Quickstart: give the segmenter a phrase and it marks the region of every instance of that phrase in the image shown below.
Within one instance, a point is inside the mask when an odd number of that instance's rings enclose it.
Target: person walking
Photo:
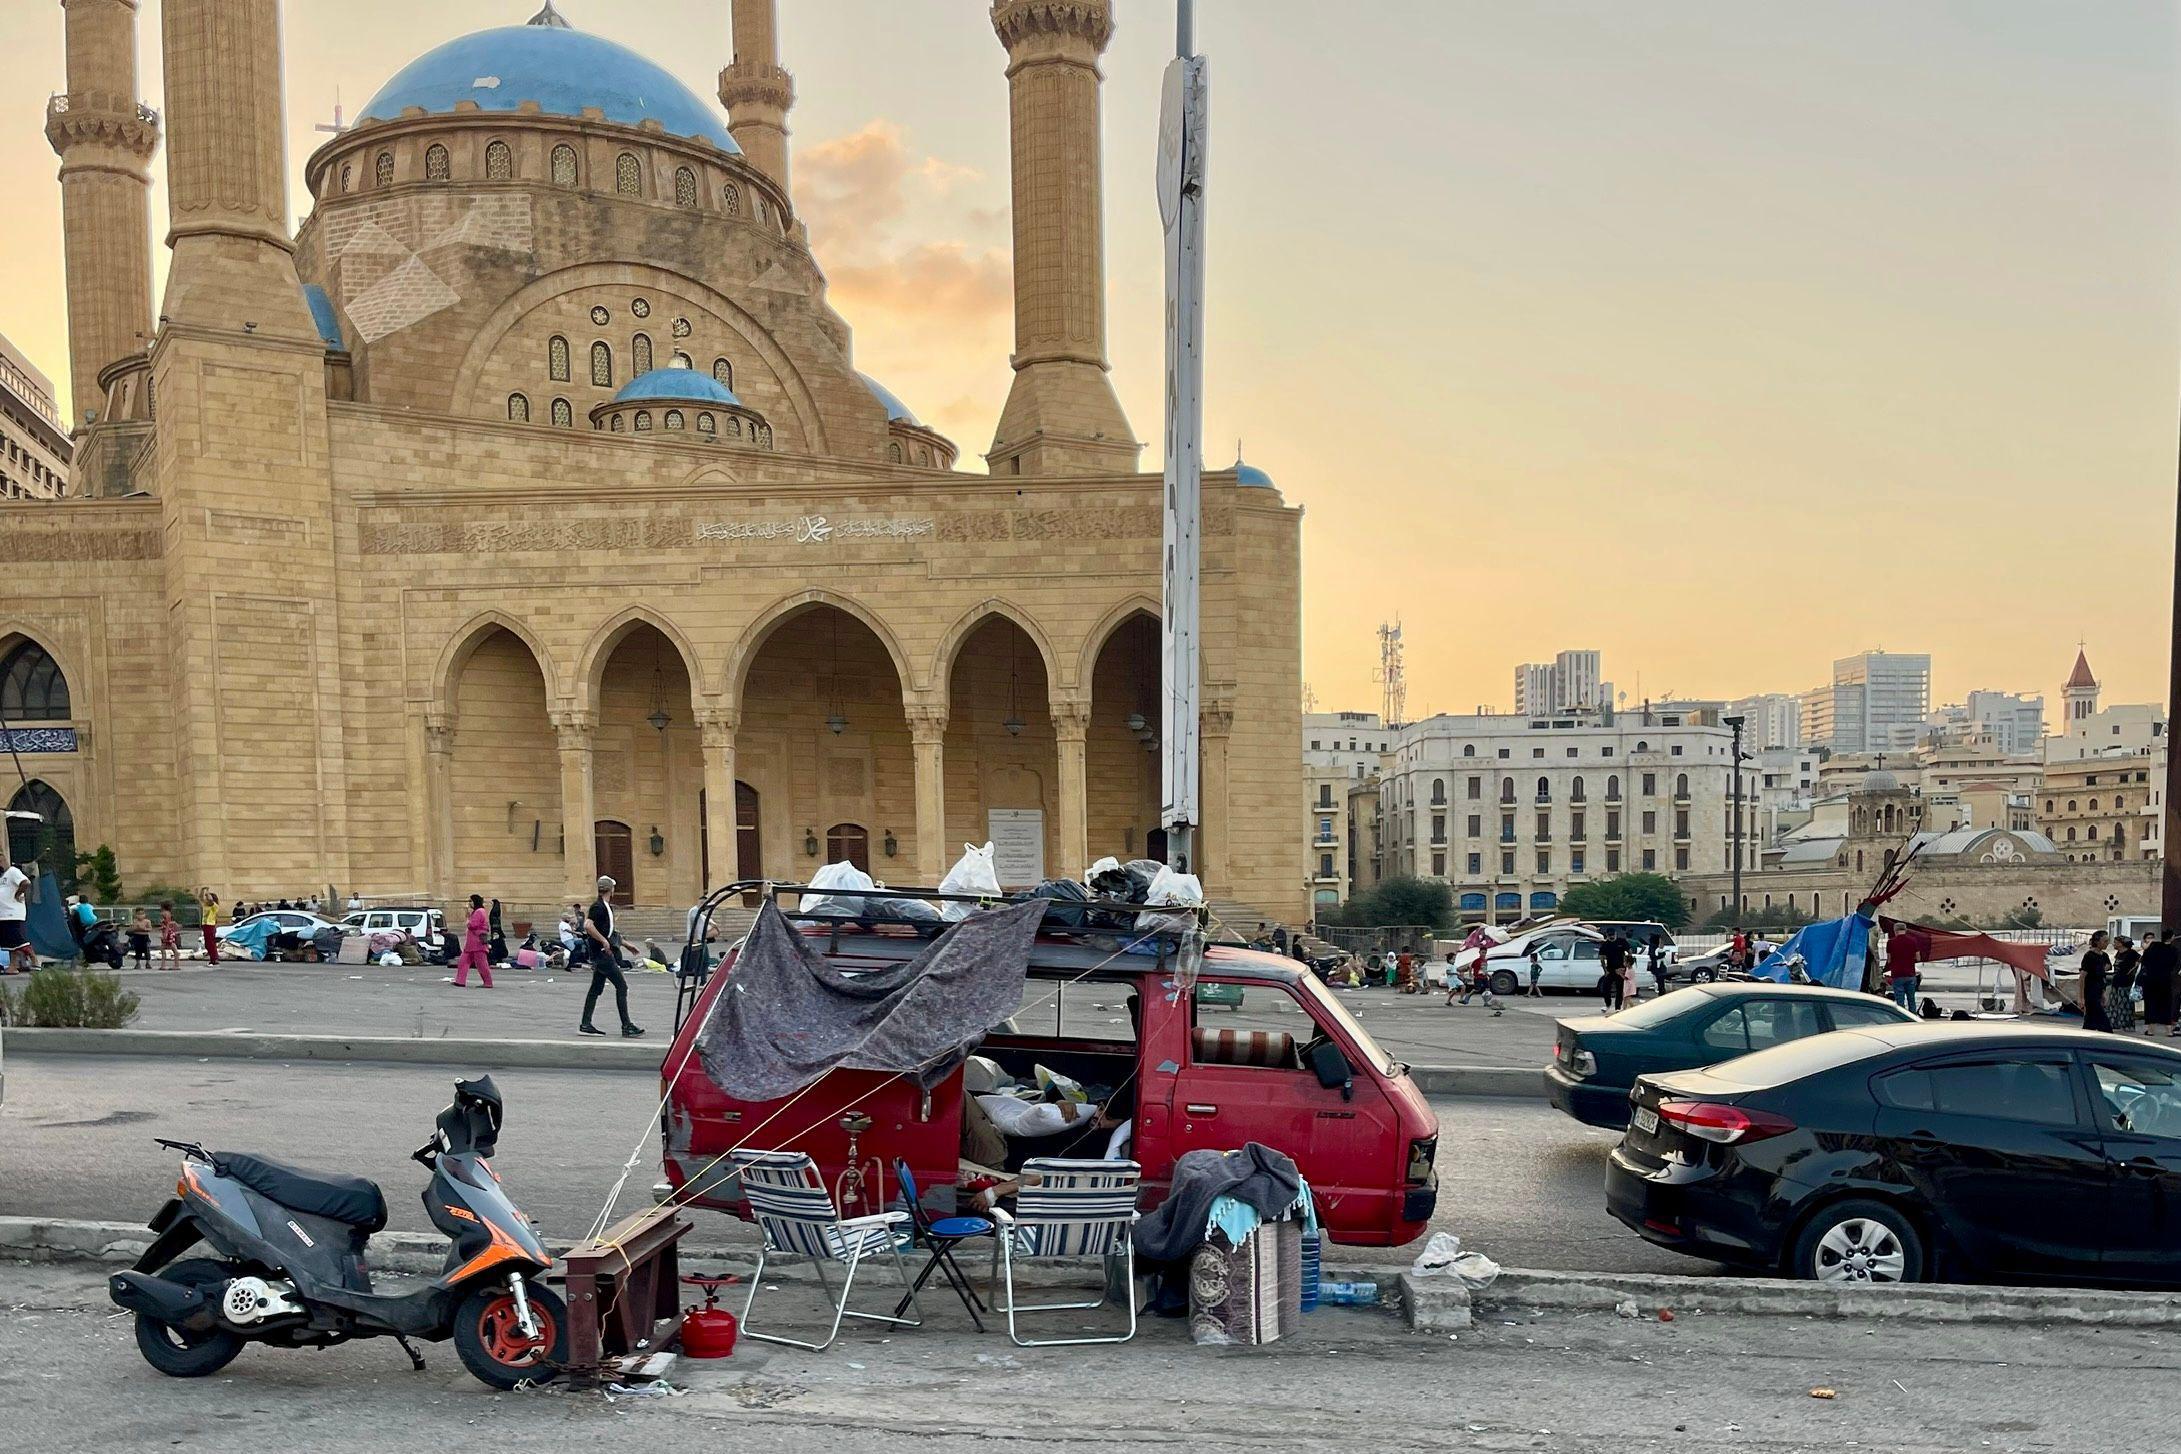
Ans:
[[[1541,985],[1543,970],[1541,955],[1541,946],[1533,942],[1526,954],[1528,983],[1527,997],[1543,997]]]
[[[1603,1002],[1601,1013],[1610,1015],[1622,1009],[1628,981],[1625,976],[1629,952],[1627,942],[1616,932],[1609,934],[1599,947],[1599,960],[1602,970],[1598,986]]]
[[[1662,997],[1669,991],[1669,977],[1670,969],[1663,937],[1654,937],[1648,945],[1648,969],[1654,983],[1655,996]]]
[[[1904,923],[1896,922],[1886,942],[1886,966],[1888,978],[1888,997],[1911,1013],[1917,1012],[1917,996],[1920,989],[1920,966],[1930,946],[1927,939]]]
[[[611,877],[601,876],[597,881],[597,895],[586,916],[585,929],[592,975],[578,1028],[582,1035],[604,1035],[593,1022],[595,1007],[603,989],[610,982],[614,988],[622,1036],[631,1038],[643,1035],[644,1031],[629,1016],[627,983],[619,961],[619,943],[609,896],[617,884]]]
[[[179,946],[180,942],[180,926],[171,901],[163,901],[160,907],[160,916],[158,928],[160,939],[160,963],[158,967],[162,970],[180,970]]]
[[[0,974],[35,971],[37,957],[27,941],[27,917],[30,880],[19,866],[11,863],[0,874],[0,956]]]
[[[2089,945],[2081,960],[2081,976],[2078,990],[2081,1002],[2082,1029],[2110,1032],[2113,1028],[2109,1014],[2108,995],[2111,961],[2107,951],[2108,933],[2101,929],[2092,934]]]
[[[2133,1032],[2136,1022],[2134,992],[2140,969],[2141,957],[2130,937],[2123,935],[2115,939],[2115,951],[2111,986],[2109,990],[2109,1017],[2115,1030],[2120,1033]]]
[[[199,899],[202,931],[208,962],[215,967],[220,963],[217,932],[220,922],[220,904],[218,895],[206,886],[199,890]]]
[[[487,946],[489,923],[482,896],[473,893],[469,898],[470,909],[465,928],[463,947],[457,962],[453,985],[458,988],[466,988],[469,971],[473,966],[478,970],[483,988],[493,989],[492,969]]]
[[[2175,1011],[2176,968],[2181,966],[2181,951],[2177,951],[2171,930],[2160,930],[2148,935],[2143,952],[2140,974],[2144,1000],[2143,1018],[2147,1035],[2154,1026],[2166,1025],[2170,1037],[2181,1033],[2181,1023],[2177,1023]]]

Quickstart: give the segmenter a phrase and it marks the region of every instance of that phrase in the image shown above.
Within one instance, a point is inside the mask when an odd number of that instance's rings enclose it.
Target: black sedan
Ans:
[[[1937,1277],[2078,1283],[2181,1284],[2181,1053],[2141,1041],[2084,1031],[1918,1024],[1846,1031],[1802,1041],[1711,1067],[1638,1080],[1630,1129],[1610,1157],[1606,1198],[1612,1215],[1658,1245],[1723,1262],[1844,1284],[1908,1282]]]
[[[1915,1017],[1892,1002],[1861,993],[1820,987],[1745,982],[1701,985],[1674,992],[1607,1017],[1570,1017],[1559,1021],[1553,1060],[1545,1072],[1549,1099],[1558,1109],[1588,1124],[1619,1130],[1629,1124],[1631,1088],[1637,1076],[1700,1067],[1837,1029],[1917,1023]]]

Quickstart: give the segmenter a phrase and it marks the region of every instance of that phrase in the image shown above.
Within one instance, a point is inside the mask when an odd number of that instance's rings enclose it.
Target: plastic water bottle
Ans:
[[[1306,1233],[1301,1239],[1301,1289],[1300,1306],[1305,1312],[1318,1307],[1321,1295],[1321,1257],[1322,1235]]]
[[[1356,1306],[1375,1306],[1379,1300],[1379,1288],[1375,1281],[1332,1281],[1321,1283],[1320,1303],[1331,1305]]]

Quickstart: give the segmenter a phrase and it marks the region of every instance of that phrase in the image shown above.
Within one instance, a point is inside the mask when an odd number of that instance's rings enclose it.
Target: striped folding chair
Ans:
[[[910,1219],[905,1213],[893,1212],[843,1220],[808,1153],[775,1151],[736,1151],[731,1155],[752,1214],[763,1232],[764,1244],[741,1317],[743,1336],[821,1352],[836,1340],[844,1317],[853,1317],[907,1327],[921,1326],[921,1311],[899,1246]],[[762,1285],[768,1260],[779,1257],[810,1258],[835,1312],[824,1342],[810,1343],[753,1330],[749,1315]],[[914,1317],[855,1311],[847,1307],[861,1262],[882,1253],[890,1256],[908,1297],[903,1301]],[[830,1262],[846,1266],[845,1278],[836,1295],[827,1267]]]
[[[1024,1162],[1015,1210],[994,1209],[993,1218],[999,1225],[994,1257],[993,1281],[1005,1280],[1005,1306],[1011,1339],[1021,1347],[1128,1342],[1134,1336],[1136,1323],[1132,1230],[1136,1221],[1141,1169],[1136,1162],[1037,1158]],[[1098,1300],[1020,1305],[1012,1276],[1016,1261],[1094,1258],[1100,1259],[1105,1283]],[[1017,1314],[1103,1308],[1118,1286],[1126,1303],[1127,1329],[1117,1336],[1026,1339],[1017,1328]],[[1115,1282],[1116,1263],[1123,1275]]]

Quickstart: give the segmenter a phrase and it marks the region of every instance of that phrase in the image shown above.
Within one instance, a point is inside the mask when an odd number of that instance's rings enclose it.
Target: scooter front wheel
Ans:
[[[457,1307],[451,1339],[463,1364],[476,1378],[497,1389],[511,1389],[523,1383],[543,1383],[556,1377],[567,1356],[567,1312],[561,1296],[541,1285],[526,1284],[525,1293],[538,1330],[535,1338],[523,1332],[514,1295],[506,1285],[486,1285],[473,1289]]]
[[[210,1376],[228,1365],[244,1347],[244,1339],[231,1331],[216,1328],[198,1332],[184,1331],[139,1312],[135,1320],[135,1335],[142,1356],[154,1369],[170,1377],[190,1378]],[[215,1288],[234,1278],[236,1269],[214,1260],[198,1258],[179,1261],[160,1271],[161,1278],[190,1287]]]

